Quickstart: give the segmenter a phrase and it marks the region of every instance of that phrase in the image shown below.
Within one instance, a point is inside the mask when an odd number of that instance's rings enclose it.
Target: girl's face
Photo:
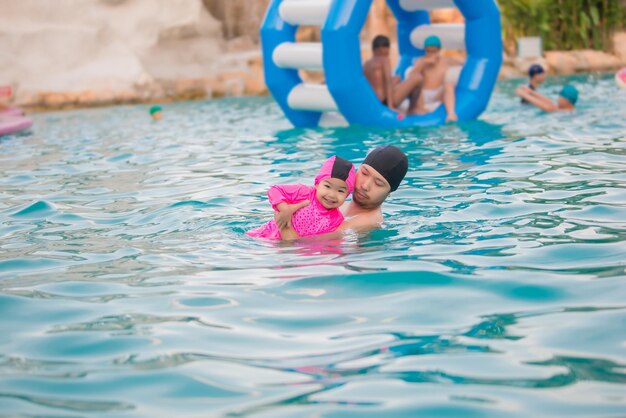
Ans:
[[[348,195],[348,187],[345,181],[335,178],[325,178],[316,185],[316,199],[327,209],[332,209],[340,207],[345,201]]]

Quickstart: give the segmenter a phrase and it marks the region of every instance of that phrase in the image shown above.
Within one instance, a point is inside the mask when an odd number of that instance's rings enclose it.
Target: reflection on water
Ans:
[[[150,122],[143,105],[35,115],[35,134],[0,139],[0,366],[0,410],[8,416],[65,416],[444,417],[626,416],[625,268],[626,208],[626,97],[616,90],[610,76],[577,76],[570,79],[581,91],[581,106],[575,114],[544,115],[519,105],[512,93],[515,82],[501,83],[483,120],[434,128],[391,130],[358,127],[303,130],[290,128],[271,99],[235,99],[167,105],[163,123]],[[410,168],[406,181],[385,205],[386,227],[366,235],[348,235],[342,240],[278,244],[247,238],[242,232],[272,215],[264,194],[271,184],[309,181],[325,158],[336,153],[359,164],[371,148],[390,142],[409,154]],[[544,89],[555,95],[562,79]]]

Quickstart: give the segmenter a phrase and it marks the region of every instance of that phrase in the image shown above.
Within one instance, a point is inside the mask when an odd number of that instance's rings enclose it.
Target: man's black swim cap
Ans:
[[[391,187],[391,192],[395,191],[407,173],[408,167],[408,160],[406,155],[398,148],[392,145],[378,147],[369,153],[362,163],[367,164],[380,173],[387,181]]]
[[[543,67],[541,65],[537,64],[532,64],[534,65],[531,65],[528,72],[529,78],[531,78],[538,74],[544,73],[545,71]]]

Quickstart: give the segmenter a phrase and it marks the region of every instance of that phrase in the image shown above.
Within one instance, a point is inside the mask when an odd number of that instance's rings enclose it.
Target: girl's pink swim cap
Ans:
[[[315,185],[319,184],[320,181],[327,178],[336,178],[345,181],[348,187],[348,194],[352,193],[356,177],[354,165],[350,162],[338,156],[334,156],[327,159],[315,178]]]

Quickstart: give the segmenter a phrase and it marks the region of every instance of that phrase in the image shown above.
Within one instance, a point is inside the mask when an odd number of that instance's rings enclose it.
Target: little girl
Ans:
[[[268,192],[268,198],[274,210],[278,212],[288,204],[295,204],[309,199],[309,204],[297,210],[293,215],[291,222],[294,230],[300,237],[324,234],[335,231],[345,219],[338,208],[343,204],[346,198],[353,190],[355,179],[355,170],[353,164],[348,161],[334,155],[325,162],[315,178],[314,186],[307,186],[302,184],[286,185],[276,185],[271,187]],[[246,232],[248,236],[280,240],[281,236],[280,230],[274,219],[261,226]]]

